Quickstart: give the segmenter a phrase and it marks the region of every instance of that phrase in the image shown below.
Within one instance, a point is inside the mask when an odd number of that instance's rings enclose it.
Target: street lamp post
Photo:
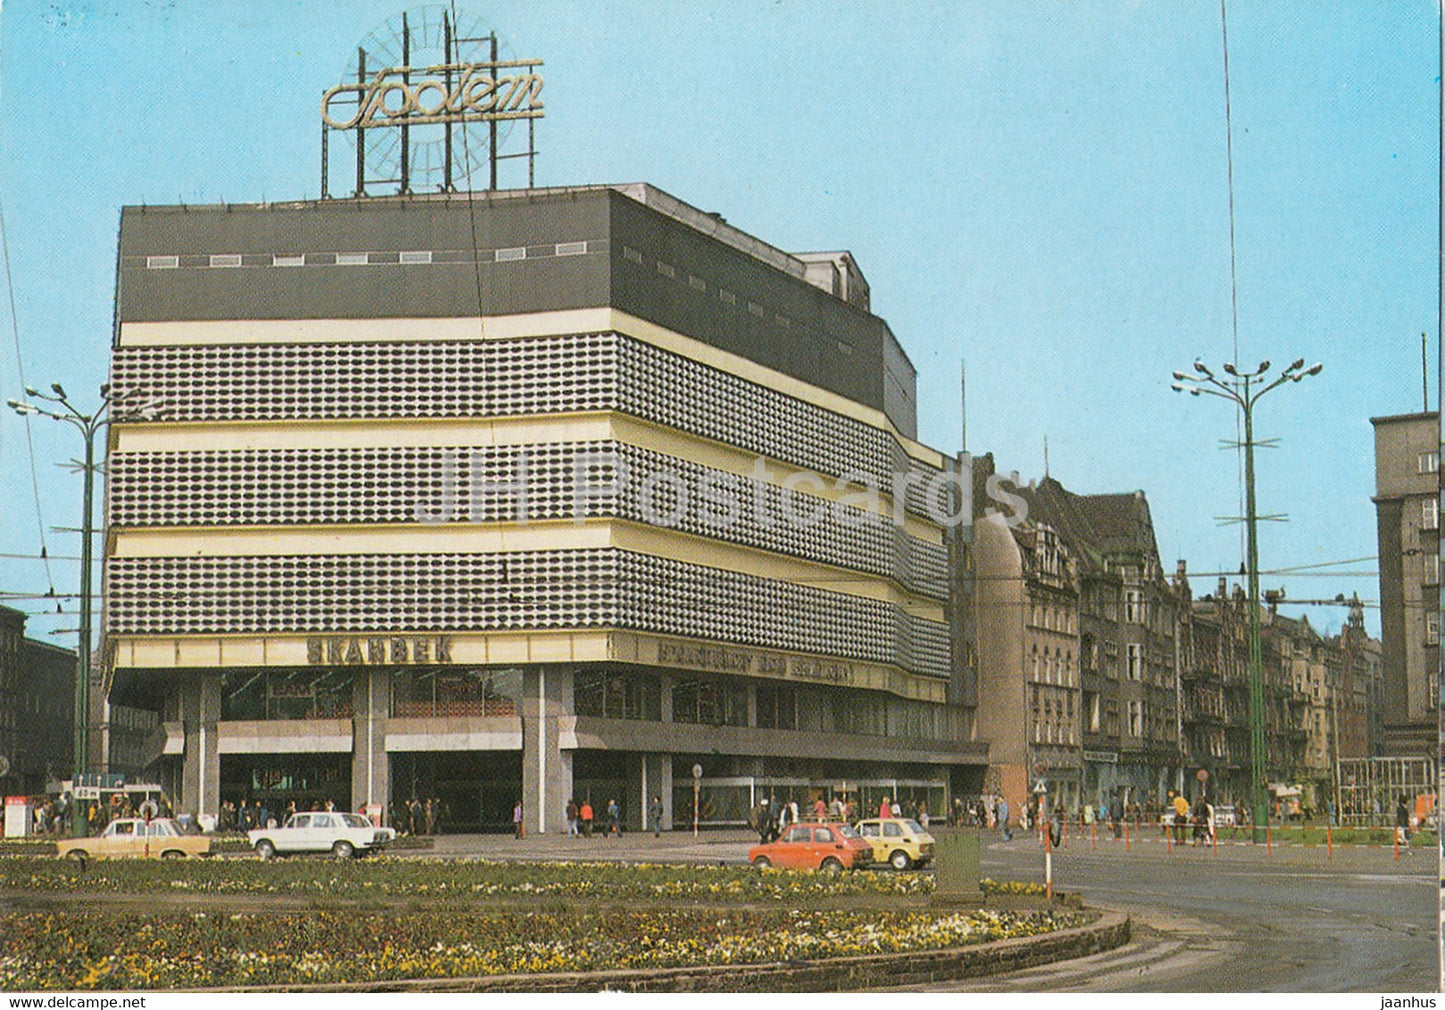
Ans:
[[[1243,414],[1244,438],[1242,443],[1226,443],[1226,447],[1243,447],[1245,451],[1245,509],[1249,621],[1248,642],[1250,700],[1250,727],[1252,836],[1255,843],[1264,842],[1268,814],[1265,793],[1267,743],[1265,735],[1265,704],[1259,611],[1260,605],[1257,524],[1253,451],[1256,445],[1273,446],[1277,440],[1254,441],[1252,408],[1263,395],[1278,387],[1319,373],[1323,366],[1319,362],[1305,370],[1305,359],[1297,359],[1272,380],[1265,377],[1271,364],[1264,360],[1254,372],[1242,373],[1231,363],[1224,363],[1223,370],[1232,378],[1220,380],[1200,360],[1194,363],[1195,376],[1175,371],[1173,390],[1194,395],[1208,394],[1230,400]]]
[[[159,402],[138,402],[138,391],[132,390],[113,395],[108,383],[100,388],[101,404],[93,413],[83,413],[72,404],[59,382],[51,384],[51,393],[43,393],[31,387],[24,389],[29,401],[8,400],[8,405],[22,416],[44,416],[69,423],[80,431],[84,440],[82,520],[81,527],[80,621],[74,708],[74,789],[89,771],[92,612],[92,554],[94,526],[93,515],[96,435],[110,423],[109,414],[125,413],[126,419],[149,420],[159,415]],[[72,834],[77,837],[85,837],[87,824],[78,801],[72,814]],[[33,400],[43,401],[51,406],[36,405]]]

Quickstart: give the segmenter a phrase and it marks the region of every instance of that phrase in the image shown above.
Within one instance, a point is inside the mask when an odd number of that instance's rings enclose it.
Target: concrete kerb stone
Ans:
[[[341,985],[312,985],[245,987],[226,991],[255,992],[508,992],[548,993],[610,991],[644,993],[693,992],[847,992],[889,988],[988,976],[1112,950],[1130,941],[1132,920],[1124,913],[1107,909],[1095,909],[1096,919],[1088,924],[1042,935],[1007,939],[962,947],[894,954],[864,955],[821,960],[576,973],[522,974],[458,978],[382,981]]]

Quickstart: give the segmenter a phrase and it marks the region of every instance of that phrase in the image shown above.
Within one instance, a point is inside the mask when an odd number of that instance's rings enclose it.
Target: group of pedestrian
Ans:
[[[584,798],[580,803],[573,798],[568,800],[565,810],[568,837],[592,837],[595,829],[600,830],[603,837],[622,837],[624,828],[620,805],[615,798],[609,800],[605,808],[603,818],[599,826],[590,798]],[[660,807],[660,797],[654,797],[654,803]]]
[[[439,797],[433,797],[422,799],[414,795],[405,801],[399,799],[393,800],[391,807],[391,817],[392,825],[399,835],[421,836],[438,834],[445,818],[445,808]]]

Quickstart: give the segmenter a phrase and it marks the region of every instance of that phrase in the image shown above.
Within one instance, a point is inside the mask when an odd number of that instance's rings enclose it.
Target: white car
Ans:
[[[269,859],[280,853],[317,852],[330,852],[339,858],[345,859],[374,850],[379,850],[395,838],[394,829],[374,826],[365,816],[346,812],[306,812],[293,814],[283,826],[252,829],[248,833],[249,842],[260,858]]]

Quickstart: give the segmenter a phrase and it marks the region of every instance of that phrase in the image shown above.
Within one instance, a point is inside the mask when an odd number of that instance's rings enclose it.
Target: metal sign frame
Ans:
[[[401,64],[379,68],[369,64],[365,45],[357,47],[357,78],[329,88],[321,99],[321,199],[330,199],[330,133],[337,131],[354,132],[356,145],[355,197],[368,196],[368,187],[396,184],[400,194],[412,193],[410,128],[427,125],[443,125],[442,191],[457,192],[454,130],[469,123],[487,125],[488,190],[498,189],[498,162],[516,158],[527,158],[529,189],[535,185],[535,121],[545,115],[540,96],[545,83],[536,69],[544,64],[540,59],[500,60],[497,32],[475,37],[459,36],[449,14],[443,13],[443,62],[419,67],[411,66],[412,33],[407,13],[401,15]],[[399,170],[397,178],[367,177],[367,133],[385,129],[399,130]],[[527,120],[527,149],[507,155],[499,152],[498,122]],[[337,115],[348,108],[352,115]]]

